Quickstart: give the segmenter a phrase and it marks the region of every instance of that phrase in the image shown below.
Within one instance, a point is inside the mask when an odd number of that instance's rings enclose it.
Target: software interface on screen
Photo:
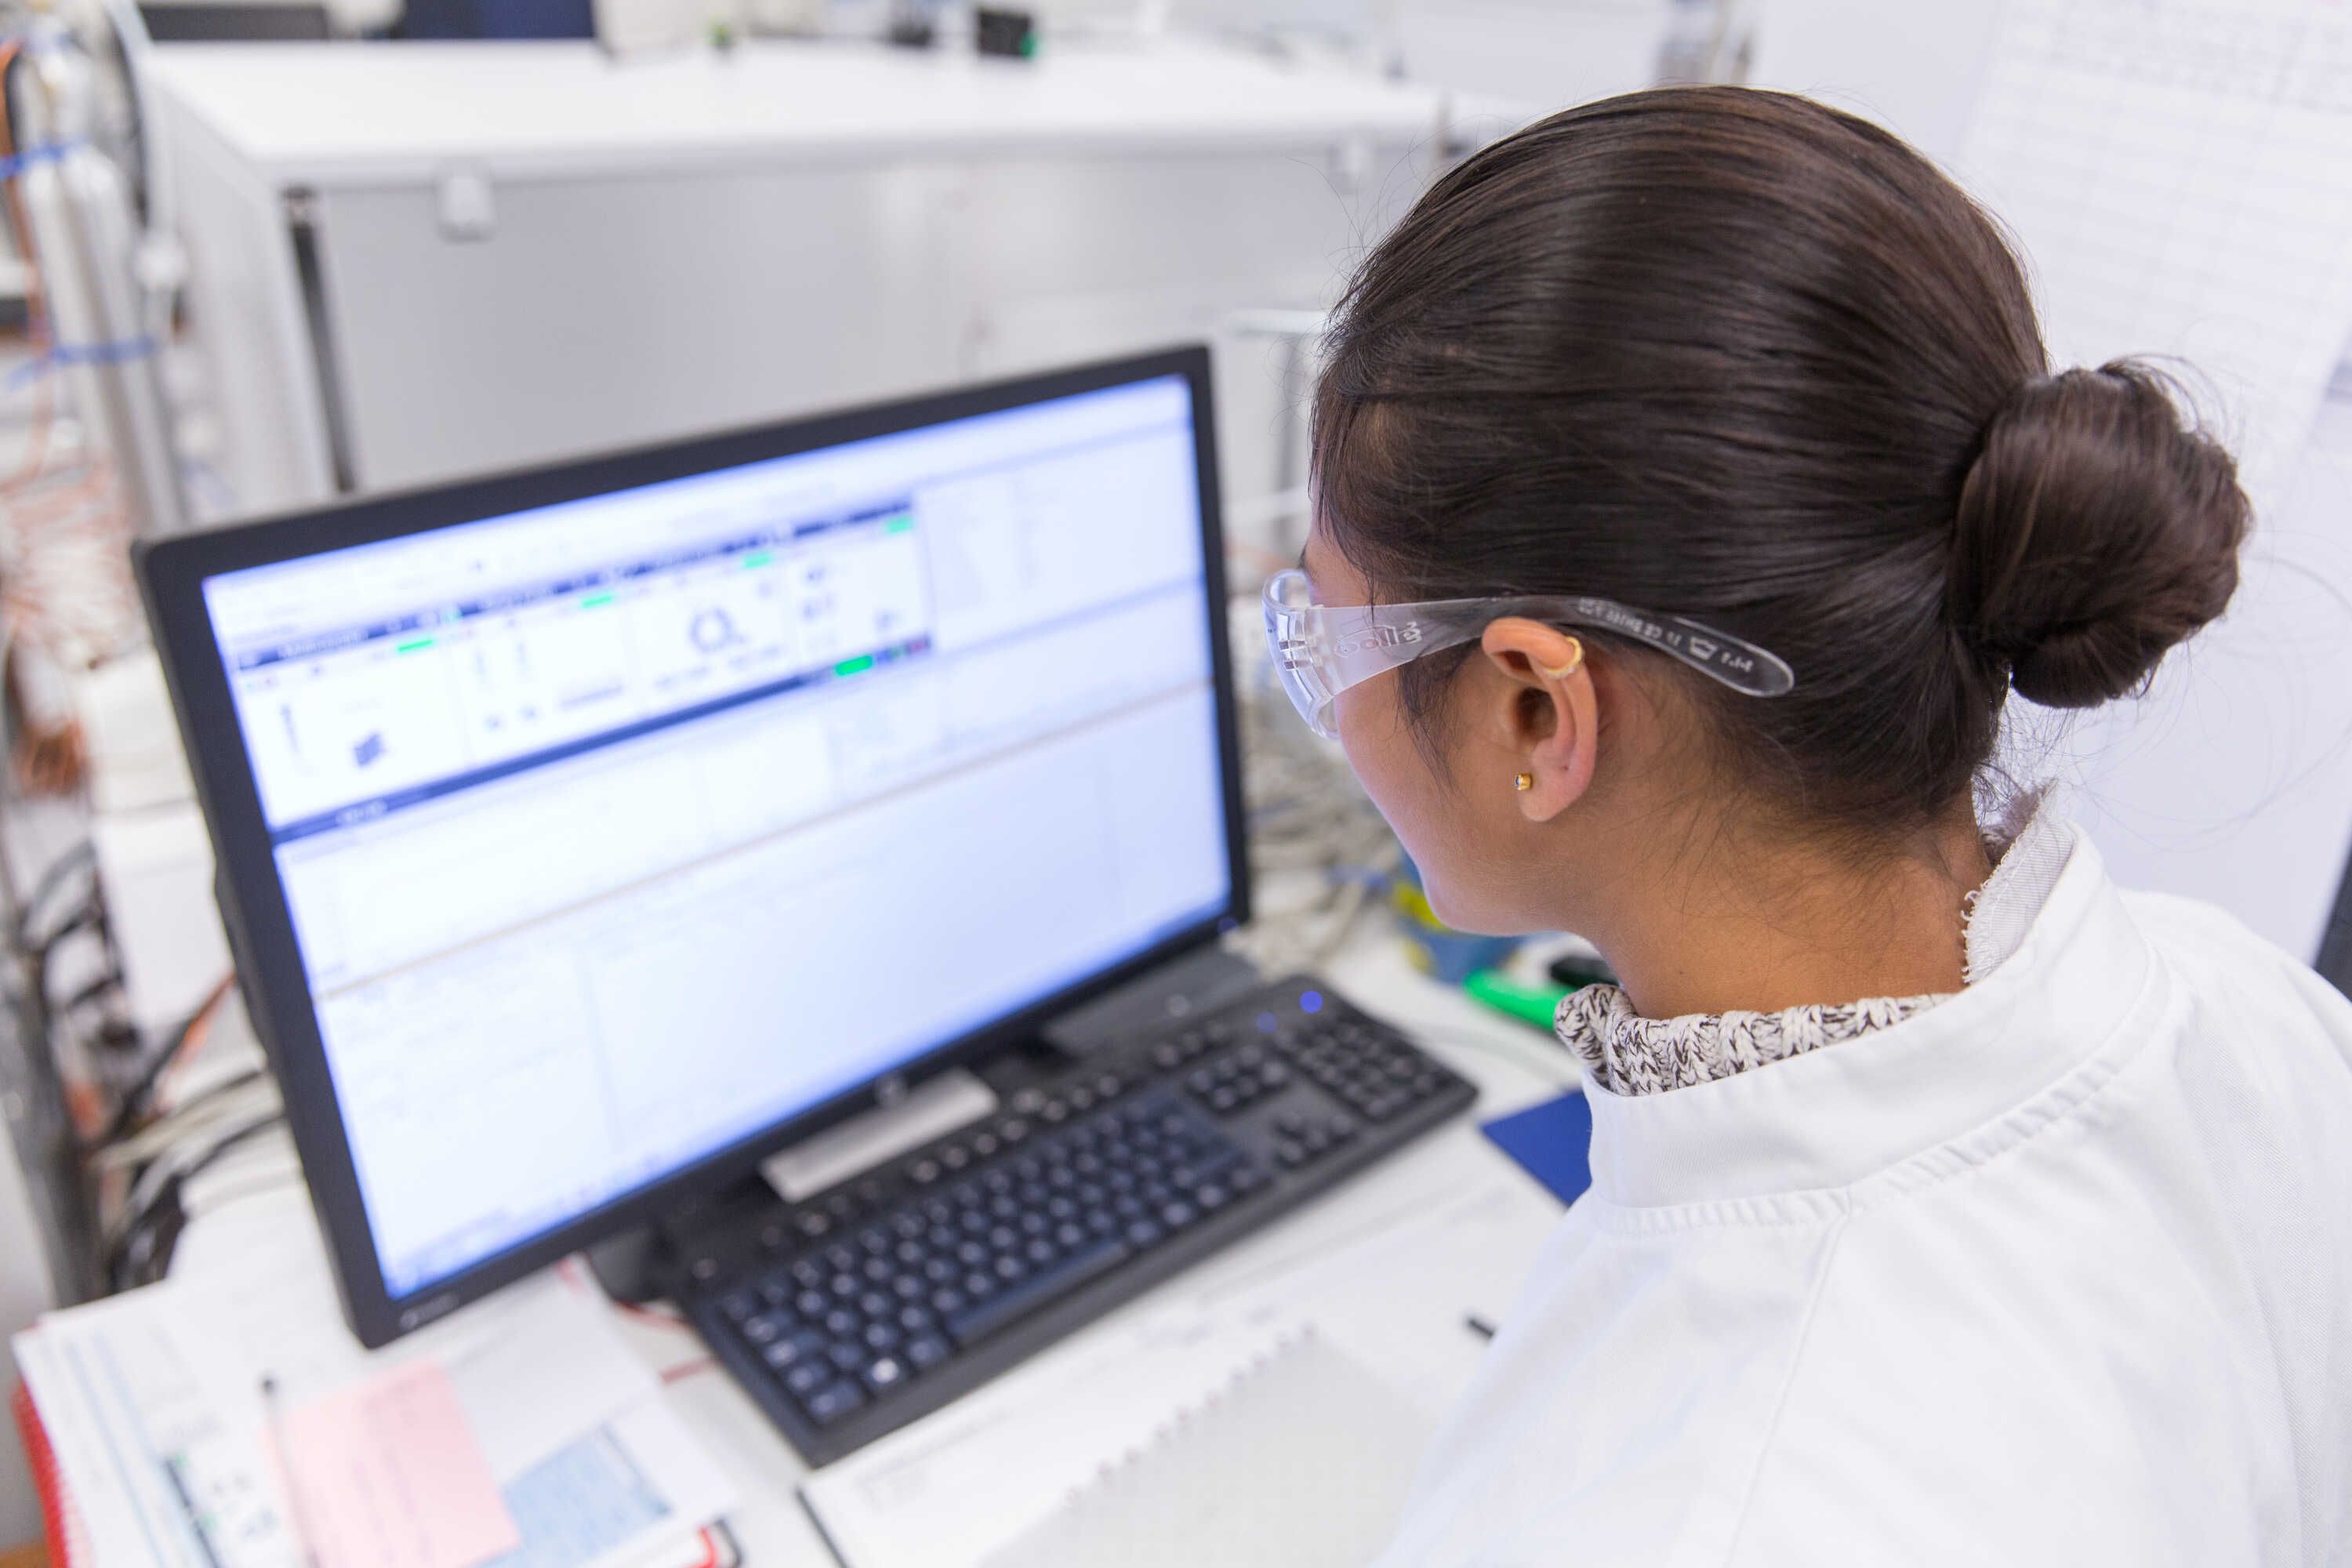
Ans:
[[[212,577],[205,584],[387,1288],[401,1297],[681,1167],[1223,910],[1229,889],[1190,395],[1173,376]]]

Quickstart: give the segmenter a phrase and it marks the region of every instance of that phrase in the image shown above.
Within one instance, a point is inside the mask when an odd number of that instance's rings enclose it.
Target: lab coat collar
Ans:
[[[1594,1194],[1608,1203],[1633,1207],[1697,1204],[1839,1189],[1952,1141],[2023,1104],[2100,1051],[2155,984],[2153,957],[2085,834],[2063,823],[2073,842],[2050,892],[2012,952],[1959,994],[1896,1025],[1706,1084],[1627,1097],[1588,1083]]]

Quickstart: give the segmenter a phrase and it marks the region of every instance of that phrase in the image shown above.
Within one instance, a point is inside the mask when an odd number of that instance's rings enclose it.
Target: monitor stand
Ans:
[[[1172,960],[1045,1025],[1036,1041],[1013,1047],[972,1070],[952,1069],[926,1079],[904,1096],[813,1135],[772,1156],[745,1185],[761,1183],[773,1190],[767,1201],[794,1202],[840,1184],[918,1146],[993,1112],[1002,1099],[1049,1070],[1107,1043],[1219,1005],[1261,981],[1251,963],[1213,942]],[[697,1204],[656,1222],[623,1232],[586,1249],[589,1265],[607,1294],[616,1300],[639,1304],[660,1297],[656,1277],[675,1221],[688,1220]]]

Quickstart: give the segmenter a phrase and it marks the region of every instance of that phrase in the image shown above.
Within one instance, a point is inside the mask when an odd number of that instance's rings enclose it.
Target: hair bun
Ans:
[[[2058,707],[2091,707],[2143,686],[2168,650],[2221,613],[2234,591],[2250,510],[2228,451],[2185,423],[2169,380],[2140,364],[2116,361],[2095,371],[2078,369],[2021,385],[1993,417],[1962,486],[1948,572],[1948,605],[1955,625],[1985,657],[2007,664],[2012,689],[2032,701]]]

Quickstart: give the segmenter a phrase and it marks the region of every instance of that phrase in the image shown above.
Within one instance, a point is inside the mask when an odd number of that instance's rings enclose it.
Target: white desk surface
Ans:
[[[1012,1385],[1149,1311],[1176,1303],[1275,1288],[1298,1293],[1325,1333],[1372,1353],[1420,1396],[1446,1400],[1471,1376],[1484,1346],[1459,1317],[1500,1318],[1561,1210],[1556,1201],[1483,1138],[1476,1122],[1552,1096],[1574,1077],[1574,1060],[1526,1026],[1507,1020],[1411,969],[1391,931],[1375,918],[1322,972],[1339,992],[1408,1030],[1481,1088],[1475,1110],[1006,1374]],[[730,1377],[709,1365],[692,1331],[625,1316],[623,1332],[654,1367],[679,1371],[667,1388],[671,1404],[729,1471],[740,1501],[728,1521],[756,1568],[836,1568],[795,1494],[806,1466]],[[299,1181],[265,1184],[268,1168],[292,1162],[283,1136],[241,1149],[203,1177],[190,1200],[204,1210],[206,1190],[238,1196],[202,1214],[181,1240],[174,1276],[237,1268],[241,1240],[312,1225]],[[1444,1271],[1395,1267],[1398,1289],[1368,1289],[1339,1274],[1382,1233],[1479,1193],[1505,1209],[1475,1268],[1463,1268],[1456,1254]]]
[[[1014,153],[1097,154],[1268,147],[1328,148],[1342,142],[1418,143],[1442,132],[1447,100],[1433,89],[1172,38],[1146,46],[1057,45],[1028,63],[982,58],[965,50],[911,51],[863,44],[753,40],[723,56],[706,49],[617,61],[591,43],[166,45],[152,52],[152,81],[273,183],[324,185],[413,183],[460,165],[498,176],[597,175],[745,162],[837,162],[922,153],[958,158]]]

